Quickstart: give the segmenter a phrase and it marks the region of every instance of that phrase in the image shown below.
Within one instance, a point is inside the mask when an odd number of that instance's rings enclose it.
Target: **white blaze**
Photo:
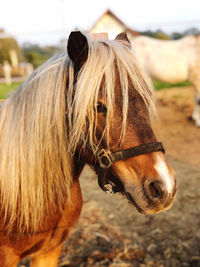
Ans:
[[[168,191],[168,193],[172,193],[172,192],[174,185],[174,179],[172,174],[170,174],[167,166],[165,161],[161,157],[157,155],[155,167],[156,170],[159,175],[159,176],[164,184],[165,184]]]

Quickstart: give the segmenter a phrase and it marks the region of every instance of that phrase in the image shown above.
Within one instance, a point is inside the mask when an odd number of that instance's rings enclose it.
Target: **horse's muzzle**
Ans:
[[[174,183],[174,186],[171,192],[168,192],[167,188],[163,182],[157,179],[146,179],[142,187],[142,189],[136,188],[129,185],[124,187],[125,194],[127,198],[137,209],[140,213],[152,214],[157,213],[170,208],[173,202],[176,192],[176,183]]]

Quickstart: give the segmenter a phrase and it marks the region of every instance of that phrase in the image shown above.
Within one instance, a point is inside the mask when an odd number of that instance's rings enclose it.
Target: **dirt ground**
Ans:
[[[175,170],[178,184],[178,192],[173,207],[168,211],[155,215],[145,215],[139,214],[133,206],[129,204],[127,200],[119,194],[112,195],[104,193],[97,185],[97,179],[95,174],[91,171],[89,167],[85,168],[80,180],[84,198],[84,207],[80,218],[76,226],[72,231],[64,246],[62,254],[59,262],[59,266],[72,267],[102,267],[106,266],[115,267],[188,267],[200,267],[200,191],[199,187],[200,173],[200,128],[196,128],[191,120],[191,116],[193,103],[193,92],[191,87],[167,89],[157,92],[157,107],[159,119],[155,122],[155,130],[160,139],[164,143],[166,150],[166,154],[168,161]]]
[[[193,103],[194,93],[192,87],[173,88],[156,92],[157,96],[157,104],[158,118],[155,122],[155,127],[157,134],[164,144],[165,145],[167,154],[172,156],[175,158],[187,163],[200,167],[200,128],[195,127],[191,117],[192,112],[193,108]]]

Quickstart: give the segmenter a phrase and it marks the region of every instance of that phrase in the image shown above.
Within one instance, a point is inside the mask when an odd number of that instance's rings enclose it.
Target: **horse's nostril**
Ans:
[[[154,200],[159,200],[163,198],[164,195],[163,184],[156,180],[155,181],[147,182],[144,184],[144,189],[146,194],[149,199]]]
[[[149,184],[149,188],[150,192],[154,198],[161,198],[163,194],[160,183],[158,182],[152,182]]]

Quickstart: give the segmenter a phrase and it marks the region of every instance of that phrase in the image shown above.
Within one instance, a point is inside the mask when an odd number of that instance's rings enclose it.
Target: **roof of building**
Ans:
[[[93,31],[92,30],[101,19],[106,15],[108,15],[112,17],[118,22],[128,31],[135,36],[141,35],[140,34],[140,33],[134,30],[128,26],[118,17],[109,9],[105,11],[102,15],[94,24],[89,31]]]

